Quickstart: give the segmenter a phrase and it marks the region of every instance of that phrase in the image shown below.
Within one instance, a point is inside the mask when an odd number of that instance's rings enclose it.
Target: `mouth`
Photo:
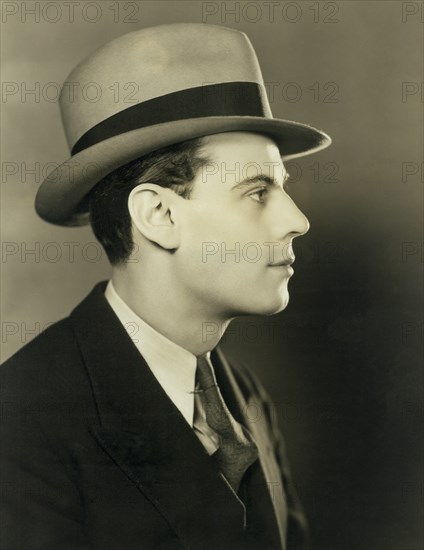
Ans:
[[[277,268],[279,272],[280,271],[283,272],[285,276],[289,276],[290,278],[294,273],[294,269],[290,265],[294,263],[295,259],[294,257],[291,257],[283,261],[278,262],[271,264],[269,264],[269,267]]]
[[[284,266],[285,267],[289,267],[294,263],[295,259],[296,258],[290,258],[286,260],[284,260],[284,261],[272,264],[269,264],[269,266],[274,267],[280,267]]]

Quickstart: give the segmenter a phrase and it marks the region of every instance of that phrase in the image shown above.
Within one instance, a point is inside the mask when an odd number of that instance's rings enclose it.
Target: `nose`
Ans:
[[[276,210],[276,229],[278,232],[278,236],[281,240],[285,238],[290,234],[294,238],[306,234],[310,227],[309,220],[298,207],[291,197],[284,193],[280,197],[281,202],[279,206]]]
[[[298,220],[297,223],[299,226],[298,230],[296,232],[296,236],[300,236],[305,234],[309,231],[310,225],[309,221],[305,214],[299,209],[295,203],[293,203],[295,208],[297,212],[297,216]]]

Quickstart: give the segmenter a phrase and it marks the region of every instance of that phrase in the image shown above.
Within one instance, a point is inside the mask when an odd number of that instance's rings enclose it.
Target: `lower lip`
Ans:
[[[294,270],[291,266],[287,265],[273,265],[269,267],[273,267],[275,269],[283,270],[287,272],[288,274],[292,275],[294,274]]]

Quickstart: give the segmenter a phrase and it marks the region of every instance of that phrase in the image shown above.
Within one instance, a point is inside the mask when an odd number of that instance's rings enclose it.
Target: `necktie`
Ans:
[[[205,410],[207,424],[217,433],[219,440],[219,449],[212,455],[216,460],[220,469],[236,493],[237,492],[242,478],[247,469],[258,457],[258,450],[249,432],[233,418],[223,399],[216,380],[213,368],[206,355],[197,357],[197,369],[196,374]]]

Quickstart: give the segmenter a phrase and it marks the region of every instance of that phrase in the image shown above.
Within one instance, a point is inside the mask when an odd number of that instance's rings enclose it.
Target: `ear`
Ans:
[[[179,245],[179,227],[176,221],[176,214],[175,201],[178,197],[172,190],[153,184],[147,183],[143,183],[133,189],[130,194],[128,200],[128,208],[135,229],[147,239],[157,244],[165,249],[176,249]]]

